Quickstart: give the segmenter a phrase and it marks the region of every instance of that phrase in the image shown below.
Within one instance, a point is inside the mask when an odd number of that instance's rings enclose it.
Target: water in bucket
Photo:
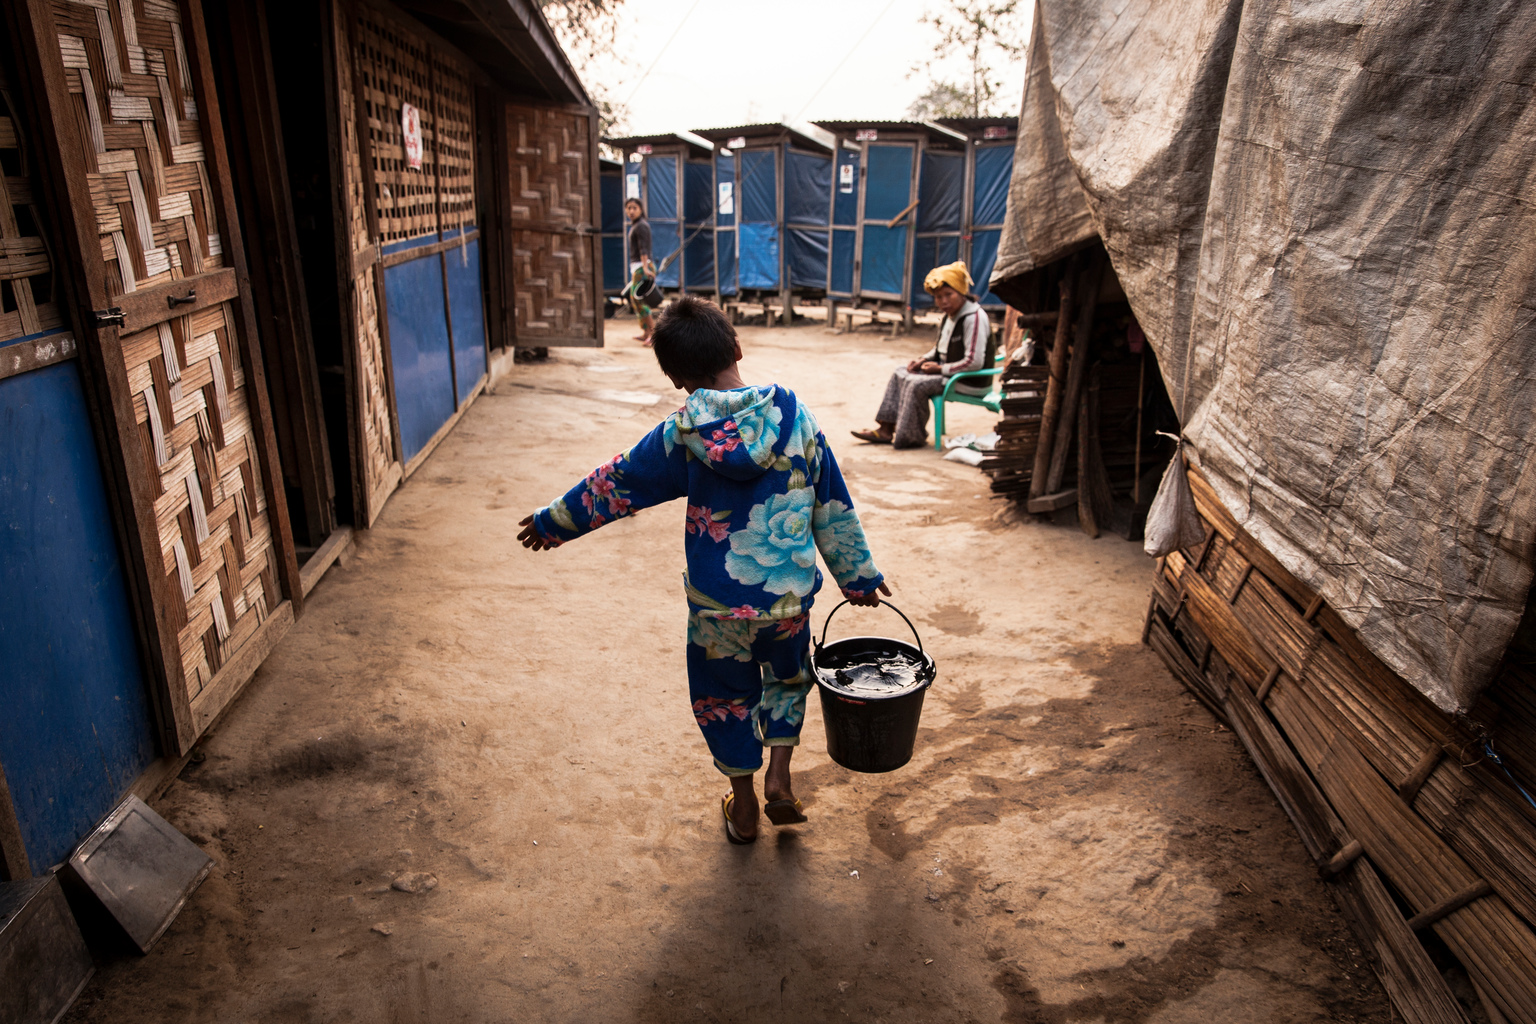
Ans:
[[[892,771],[908,763],[913,753],[925,692],[936,676],[936,664],[923,649],[921,639],[907,617],[887,601],[881,603],[902,617],[912,631],[918,646],[886,637],[851,637],[826,644],[826,625],[821,640],[816,642],[810,659],[820,695],[830,757],[839,764],[855,772],[878,773]]]

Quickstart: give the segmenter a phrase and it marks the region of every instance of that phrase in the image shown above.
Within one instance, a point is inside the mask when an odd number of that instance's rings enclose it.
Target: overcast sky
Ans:
[[[631,132],[641,134],[721,127],[765,121],[832,119],[901,119],[927,82],[924,72],[909,76],[910,68],[932,57],[934,30],[918,23],[925,9],[943,0],[696,0],[626,0],[621,9],[621,51],[628,63],[585,70],[588,77],[605,79],[616,99],[629,102]],[[1023,62],[1006,70],[1007,112],[1016,114],[1022,103]],[[955,64],[949,77],[960,79],[965,65]],[[1033,9],[1025,9],[1021,22],[1027,29]]]

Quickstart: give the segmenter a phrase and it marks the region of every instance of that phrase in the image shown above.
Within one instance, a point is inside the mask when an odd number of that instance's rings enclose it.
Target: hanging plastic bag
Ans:
[[[1144,535],[1144,550],[1151,556],[1160,557],[1175,551],[1195,547],[1204,541],[1206,534],[1205,526],[1200,516],[1188,483],[1186,466],[1182,453],[1184,442],[1180,439],[1148,512]]]

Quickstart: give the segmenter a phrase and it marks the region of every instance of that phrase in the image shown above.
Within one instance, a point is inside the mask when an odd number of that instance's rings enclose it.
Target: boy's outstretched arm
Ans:
[[[814,458],[809,460],[815,501],[812,517],[812,532],[816,545],[844,596],[853,604],[878,606],[881,593],[889,597],[890,591],[883,576],[875,566],[862,526],[835,459],[822,434],[817,432]]]
[[[669,416],[632,448],[590,472],[567,493],[521,521],[517,540],[526,548],[536,551],[550,549],[639,510],[687,495],[686,449],[675,437],[673,418]]]

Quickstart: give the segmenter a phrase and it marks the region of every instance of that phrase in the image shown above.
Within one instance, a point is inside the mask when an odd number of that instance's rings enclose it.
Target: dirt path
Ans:
[[[1138,642],[1151,568],[1137,545],[1036,522],[998,524],[981,474],[931,452],[861,447],[846,432],[869,421],[890,365],[918,353],[924,340],[832,335],[819,326],[743,330],[746,379],[787,383],[816,410],[861,508],[877,558],[940,664],[913,764],[889,776],[854,776],[828,761],[816,697],[795,767],[811,823],[739,849],[723,842],[717,806],[724,789],[689,714],[683,669],[680,505],[653,510],[550,554],[527,554],[514,544],[515,522],[640,435],[680,400],[620,321],[603,351],[563,351],[484,397],[312,596],[306,613],[159,808],[218,860],[216,869],[150,956],[106,965],[68,1019],[117,1023],[203,1021],[913,1021],[1262,1022],[1389,1021],[1387,1003],[1272,797],[1237,745]],[[850,611],[845,629],[898,635],[899,619],[877,610]],[[988,430],[988,413],[961,407],[952,430]],[[431,874],[435,888],[405,893],[413,873]]]

